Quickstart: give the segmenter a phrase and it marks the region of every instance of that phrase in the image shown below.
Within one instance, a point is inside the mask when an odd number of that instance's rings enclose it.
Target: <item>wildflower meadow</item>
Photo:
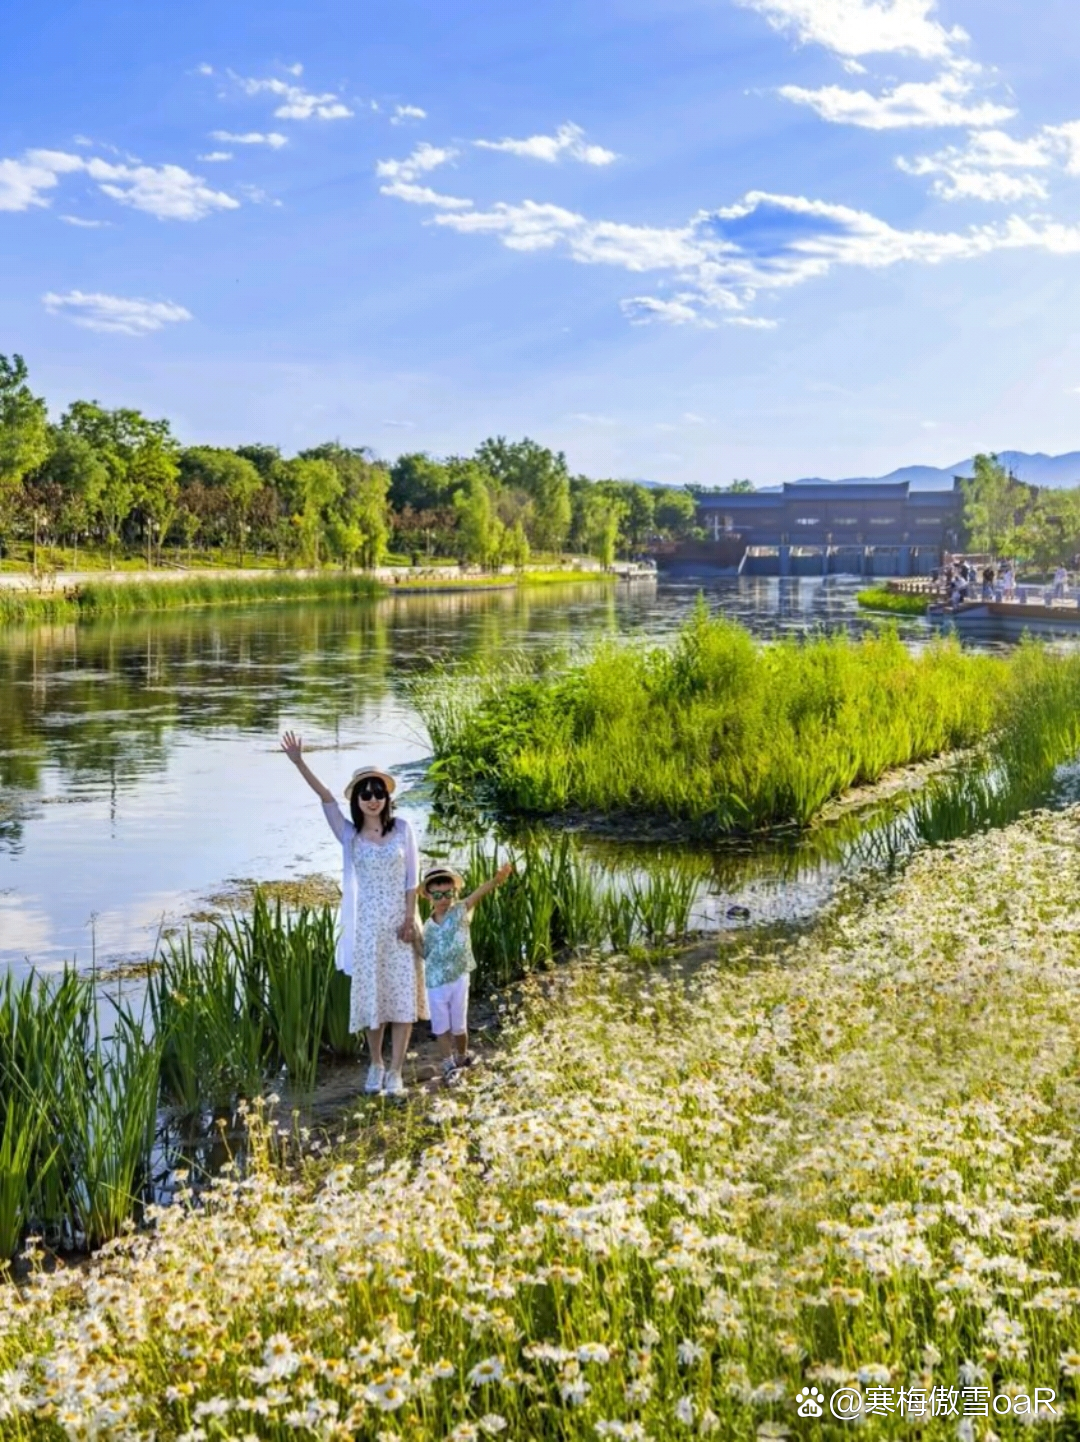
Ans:
[[[1080,811],[1073,809],[922,853],[878,896],[838,903],[808,934],[767,943],[746,936],[719,956],[690,954],[662,969],[620,960],[575,964],[526,982],[498,1058],[460,1089],[420,1096],[408,1107],[319,1141],[256,1108],[248,1163],[152,1215],[152,1227],[108,1243],[83,1269],[35,1269],[25,1284],[6,1283],[0,1318],[0,1434],[5,1438],[214,1439],[535,1439],[843,1436],[856,1424],[876,1435],[966,1439],[1073,1433],[1080,1359],[1080,1172],[1076,1143],[1080,1022]],[[841,1387],[860,1403],[857,1422],[799,1416],[795,1399],[810,1387],[825,1400]]]

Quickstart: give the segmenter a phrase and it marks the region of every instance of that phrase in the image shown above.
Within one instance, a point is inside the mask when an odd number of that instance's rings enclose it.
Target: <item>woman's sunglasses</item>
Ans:
[[[363,781],[357,785],[357,794],[361,800],[368,800],[375,799],[382,800],[386,798],[388,794],[385,784],[378,779],[370,781]]]
[[[445,899],[453,895],[453,888],[443,889],[438,889],[429,887],[426,894],[432,899]]]

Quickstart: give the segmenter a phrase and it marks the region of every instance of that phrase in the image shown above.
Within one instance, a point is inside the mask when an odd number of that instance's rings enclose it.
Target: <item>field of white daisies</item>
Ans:
[[[567,968],[529,989],[499,1057],[457,1089],[415,1099],[382,1134],[282,1171],[267,1158],[201,1197],[157,1212],[152,1230],[109,1245],[85,1270],[36,1275],[27,1286],[5,1285],[0,1308],[0,1436],[6,1438],[211,1439],[512,1439],[837,1437],[853,1431],[931,1439],[1077,1435],[1080,1362],[1080,1078],[1080,809],[922,853],[875,902],[837,911],[801,940],[725,948],[722,962],[657,970],[609,962]],[[798,1416],[796,1393],[855,1391],[862,1422]],[[1055,1401],[1011,1408],[1040,1389]]]

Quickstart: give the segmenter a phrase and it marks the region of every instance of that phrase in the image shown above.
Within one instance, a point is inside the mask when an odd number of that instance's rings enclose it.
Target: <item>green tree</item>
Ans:
[[[157,548],[159,562],[161,546],[177,512],[179,497],[179,480],[178,447],[170,436],[150,434],[135,447],[129,459],[129,477],[133,490],[134,506],[142,516],[148,566],[152,564],[153,548]]]
[[[495,481],[497,485],[522,491],[532,502],[532,538],[536,548],[552,551],[561,550],[569,533],[572,516],[570,479],[563,453],[555,453],[528,438],[510,443],[502,436],[486,440],[475,452],[475,460]]]
[[[1080,549],[1080,494],[1073,490],[1067,491],[1039,490],[1015,533],[1016,546],[1020,553],[1032,560],[1040,570],[1048,571],[1058,563],[1072,558]]]
[[[492,550],[493,522],[491,495],[487,478],[479,466],[467,463],[459,469],[460,487],[454,492],[453,504],[458,516],[457,540],[459,557],[464,561],[483,566],[489,564]]]
[[[252,460],[228,448],[192,447],[185,450],[181,458],[182,476],[186,486],[197,480],[207,487],[217,489],[221,494],[229,531],[236,548],[240,565],[244,560],[244,539],[250,525],[252,503],[264,483],[258,468]]]
[[[75,401],[61,419],[61,430],[84,440],[93,449],[104,468],[104,479],[98,493],[96,518],[105,531],[111,567],[124,525],[136,510],[140,513],[148,546],[155,527],[161,532],[175,513],[178,497],[178,448],[167,420],[152,420],[132,409],[105,410],[97,402]]]
[[[337,443],[328,443],[301,453],[301,459],[324,460],[333,466],[341,481],[341,492],[336,502],[332,541],[338,553],[348,565],[358,556],[363,567],[369,569],[378,566],[385,557],[390,533],[391,515],[388,494],[391,484],[391,475],[384,466],[374,460],[367,448],[346,448]]]
[[[518,570],[524,568],[530,558],[531,550],[522,520],[518,519],[512,528],[507,531],[503,551],[505,562]]]
[[[40,492],[42,501],[59,533],[74,539],[77,565],[78,539],[88,531],[98,511],[100,496],[107,479],[107,466],[90,443],[83,437],[54,426],[51,430],[51,451],[45,462],[26,483]]]
[[[28,371],[23,357],[15,353],[11,358],[0,354],[0,538],[10,523],[18,500],[23,478],[45,462],[49,452],[50,437],[45,400],[33,395],[27,383]]]
[[[635,550],[639,548],[645,543],[652,531],[655,523],[655,497],[651,490],[637,483],[620,483],[619,492],[626,505],[626,512],[623,527],[628,545]]]
[[[1008,554],[1015,549],[1018,538],[1017,528],[1030,494],[992,454],[979,454],[974,458],[972,478],[961,481],[964,504],[963,516],[968,548],[998,556]]]
[[[409,453],[399,457],[390,470],[389,501],[395,512],[400,512],[410,506],[414,512],[436,511],[451,505],[454,481],[451,469],[445,464],[434,459],[425,453]]]
[[[283,464],[284,482],[292,516],[292,522],[298,541],[298,548],[305,562],[318,566],[321,560],[322,548],[328,532],[333,508],[343,492],[342,482],[336,468],[327,460],[298,457]]]
[[[673,537],[678,538],[687,535],[693,526],[696,513],[696,504],[693,496],[687,490],[668,488],[657,493],[654,512],[656,525],[659,530]]]

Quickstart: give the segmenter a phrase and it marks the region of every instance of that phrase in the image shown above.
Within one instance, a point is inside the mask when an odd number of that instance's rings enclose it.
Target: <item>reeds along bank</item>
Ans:
[[[268,573],[265,577],[243,578],[234,576],[181,578],[150,582],[105,580],[86,584],[67,592],[43,593],[0,589],[0,624],[28,624],[36,622],[55,622],[218,606],[230,606],[285,601],[347,601],[372,598],[384,593],[384,587],[368,576],[342,573],[307,577]]]
[[[5,976],[0,987],[0,1258],[12,1257],[31,1231],[60,1248],[97,1246],[119,1234],[155,1196],[155,1174],[169,1171],[160,1128],[163,1118],[230,1117],[242,1100],[255,1098],[284,1079],[295,1094],[313,1089],[322,1062],[357,1054],[363,1043],[347,1031],[349,979],[334,968],[336,913],[331,907],[288,912],[257,894],[251,914],[213,924],[200,940],[188,935],[168,942],[147,976],[145,1007],[140,1012],[111,998],[90,979],[68,970],[59,978]],[[654,943],[686,933],[701,874],[699,864],[661,864],[653,874],[623,879],[587,860],[571,837],[550,845],[528,842],[513,853],[518,875],[476,911],[474,942],[481,986],[502,985],[574,948],[624,948],[636,941]],[[470,885],[490,876],[500,860],[476,847],[467,864]]]

